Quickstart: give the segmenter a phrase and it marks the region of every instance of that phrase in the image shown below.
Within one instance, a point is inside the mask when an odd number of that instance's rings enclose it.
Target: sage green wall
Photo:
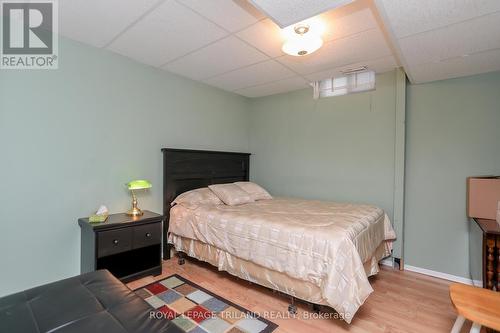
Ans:
[[[407,89],[406,203],[405,218],[405,256],[406,264],[469,278],[468,255],[468,222],[466,216],[466,177],[471,175],[500,174],[500,72],[417,85],[409,85]]]
[[[135,178],[149,178],[154,186],[150,192],[139,196],[140,207],[161,213],[162,165],[160,148],[167,146],[175,147],[243,151],[248,151],[248,103],[247,99],[143,65],[106,51],[88,47],[66,40],[60,40],[60,69],[52,71],[0,71],[0,142],[1,148],[0,179],[0,295],[12,292],[79,273],[80,233],[76,218],[88,215],[101,204],[107,205],[112,212],[125,211],[130,204],[130,197],[125,188],[124,183]]]
[[[377,91],[313,100],[311,88],[303,90],[251,100],[250,138],[251,164],[251,177],[275,195],[377,204],[384,209],[392,216],[393,208],[395,119],[395,71],[377,76]]]
[[[374,203],[387,210],[391,216],[393,207],[395,82],[393,73],[377,76],[377,90],[373,92],[325,99],[313,100],[309,89],[252,100],[250,105],[252,112],[250,122],[250,150],[252,154],[252,178],[267,187],[273,194],[300,197]],[[466,177],[471,175],[500,174],[500,72],[418,85],[407,85],[406,127],[405,226],[404,256],[406,264],[469,278],[468,223],[466,216]]]
[[[139,197],[142,208],[161,212],[161,146],[253,152],[251,177],[275,194],[309,198],[375,203],[385,209],[392,218],[394,174],[395,72],[377,76],[377,91],[314,101],[310,89],[250,100],[143,65],[106,51],[88,47],[63,39],[60,44],[60,69],[55,71],[0,71],[0,169],[2,189],[0,193],[0,295],[76,274],[79,270],[79,230],[76,217],[88,215],[102,202],[113,212],[127,210],[131,198],[122,184],[133,178],[148,178],[154,183],[153,189]],[[467,220],[465,216],[465,178],[472,174],[500,174],[500,73],[483,75],[419,85],[410,85],[407,89],[407,106],[405,259],[407,264],[461,276],[468,277]]]

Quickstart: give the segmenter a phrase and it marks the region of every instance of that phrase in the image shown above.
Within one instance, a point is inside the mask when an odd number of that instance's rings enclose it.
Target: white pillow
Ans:
[[[252,182],[235,182],[234,184],[236,185],[249,194],[255,201],[260,200],[262,200],[273,199],[271,195],[263,188],[257,184],[256,184]]]
[[[201,188],[182,193],[178,196],[174,200],[171,205],[179,204],[187,208],[194,209],[198,208],[201,205],[207,205],[205,204],[214,205],[221,205],[224,203],[208,188]]]
[[[250,195],[238,186],[234,184],[218,184],[216,185],[210,185],[209,188],[211,190],[226,204],[231,206],[244,204],[246,203],[255,202]]]

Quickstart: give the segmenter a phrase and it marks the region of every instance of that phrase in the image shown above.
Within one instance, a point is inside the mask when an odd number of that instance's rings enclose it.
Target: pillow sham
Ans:
[[[208,188],[201,188],[193,190],[181,194],[175,198],[171,205],[178,204],[191,209],[195,209],[201,205],[207,204],[216,205],[220,205],[225,204]]]
[[[273,199],[271,195],[263,188],[257,184],[252,182],[235,182],[234,184],[236,185],[249,194],[254,201],[262,200]]]
[[[226,204],[232,206],[239,205],[247,203],[254,202],[251,196],[241,188],[234,184],[218,184],[216,185],[212,185],[208,186],[211,191],[221,200]]]

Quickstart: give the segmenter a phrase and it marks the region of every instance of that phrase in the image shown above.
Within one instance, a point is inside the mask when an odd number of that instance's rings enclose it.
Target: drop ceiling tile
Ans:
[[[336,39],[345,37],[371,29],[378,28],[378,25],[374,15],[367,1],[358,1],[334,10],[329,11],[318,16],[325,23],[325,31],[323,35],[324,41],[330,41]]]
[[[195,80],[202,80],[231,71],[238,68],[246,66],[269,59],[268,57],[235,37],[230,36],[207,46],[199,50],[170,63],[162,67],[167,70]]]
[[[396,37],[400,38],[425,31],[434,29],[466,20],[493,12],[500,11],[500,0],[407,0],[403,1],[399,0],[377,0],[377,4],[382,10],[390,21],[390,25]]]
[[[361,0],[343,7],[330,11],[319,16],[320,20],[325,24],[325,31],[322,36],[325,42],[345,37],[379,27],[371,10],[365,1]],[[246,41],[268,55],[274,58],[284,55],[281,48],[285,40],[280,28],[271,19],[266,19],[255,24],[237,33],[237,36]]]
[[[328,10],[342,6],[352,2],[354,0],[317,0],[313,1],[293,0],[250,0],[253,4],[273,20],[277,24],[282,28],[317,15]]]
[[[238,33],[237,36],[257,48],[264,53],[271,57],[276,57],[284,55],[281,49],[284,39],[280,28],[268,18],[257,23]]]
[[[424,64],[410,67],[415,83],[420,83],[472,75],[500,70],[500,50],[491,50],[463,57],[459,57],[440,62]]]
[[[327,43],[315,53],[301,57],[296,57],[287,55],[276,59],[291,69],[301,74],[309,74],[318,72],[332,68],[340,67],[359,62],[367,61],[371,59],[376,59],[391,55],[393,55],[387,44],[383,35],[379,29],[373,29],[347,38],[335,40]]]
[[[373,70],[378,74],[390,71],[395,69],[399,67],[394,57],[392,55],[377,59],[354,63],[345,66],[334,68],[328,70],[315,73],[304,76],[309,80],[314,81],[321,80],[327,78],[344,75],[342,71],[363,66],[367,66],[369,70]]]
[[[167,62],[219,39],[227,35],[225,31],[206,19],[172,0],[168,0],[143,18],[136,24],[115,40],[109,47],[109,49],[116,52],[150,65],[155,66],[160,66]]]
[[[263,14],[245,0],[177,0],[178,2],[187,6],[230,32],[234,32],[251,25],[260,20],[266,18]]]
[[[225,90],[232,91],[248,87],[262,84],[283,79],[286,78],[295,76],[296,74],[274,60],[270,60],[243,68],[206,80],[205,83],[218,87]]]
[[[499,13],[487,15],[474,19],[442,28],[407,37],[399,40],[400,46],[408,65],[412,66],[461,56],[465,54],[470,54],[500,48],[500,11]]]
[[[265,84],[247,88],[240,89],[235,91],[235,93],[248,97],[260,97],[270,95],[302,89],[309,87],[309,85],[307,81],[300,77],[294,77],[290,78]]]
[[[69,38],[97,47],[103,47],[128,26],[157,4],[159,0],[145,0],[141,1],[131,0],[77,0],[69,1],[65,0],[58,2],[59,6],[59,22],[60,34]]]

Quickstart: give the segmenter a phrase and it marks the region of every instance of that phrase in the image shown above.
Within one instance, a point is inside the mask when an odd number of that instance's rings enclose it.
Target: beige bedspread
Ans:
[[[373,290],[370,285],[363,266],[364,262],[372,258],[375,251],[384,241],[394,239],[395,235],[387,215],[380,209],[374,206],[349,204],[330,202],[278,198],[271,200],[264,200],[238,206],[214,205],[201,206],[195,209],[190,209],[180,206],[173,207],[170,212],[169,232],[182,237],[194,239],[213,246],[243,259],[287,275],[293,278],[311,283],[319,287],[325,302],[332,306],[349,323],[357,310]]]

